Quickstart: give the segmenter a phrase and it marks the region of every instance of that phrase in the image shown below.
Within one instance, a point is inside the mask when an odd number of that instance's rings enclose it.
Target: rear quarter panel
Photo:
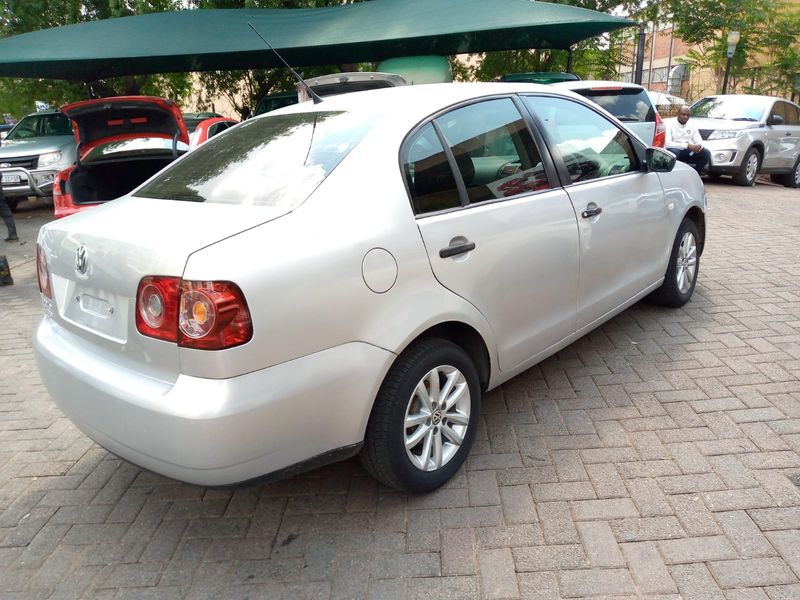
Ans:
[[[440,285],[435,279],[405,191],[397,153],[404,130],[376,131],[360,143],[306,202],[290,214],[193,253],[183,276],[188,279],[230,280],[238,283],[247,299],[255,331],[250,343],[219,353],[180,349],[182,373],[207,377],[226,377],[253,371],[352,341],[366,342],[398,354],[418,335],[432,325],[451,320],[463,321],[481,332],[494,357],[490,328],[477,309]],[[397,265],[394,285],[382,294],[371,290],[365,282],[361,267],[368,252],[377,248],[389,252]]]

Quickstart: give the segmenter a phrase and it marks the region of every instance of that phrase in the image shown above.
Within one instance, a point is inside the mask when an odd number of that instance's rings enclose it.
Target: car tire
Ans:
[[[743,186],[754,186],[761,164],[761,152],[756,148],[750,148],[746,153],[742,161],[740,169],[733,177],[733,181],[737,184]]]
[[[477,370],[473,361],[461,347],[440,338],[428,338],[413,344],[397,358],[384,379],[369,418],[360,459],[366,470],[384,485],[407,492],[419,493],[434,490],[449,480],[462,465],[474,440],[479,418],[481,389]]]
[[[671,307],[679,307],[684,305],[692,296],[696,283],[700,265],[699,250],[699,235],[697,227],[692,220],[686,218],[682,221],[675,238],[664,280],[660,287],[650,295],[648,299],[655,304]]]
[[[794,166],[792,172],[786,174],[774,175],[770,176],[772,181],[791,188],[800,188],[800,156]]]

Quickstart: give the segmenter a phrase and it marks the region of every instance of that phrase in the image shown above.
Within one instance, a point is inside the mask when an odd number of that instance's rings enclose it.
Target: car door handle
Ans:
[[[447,258],[470,252],[476,248],[476,244],[473,242],[465,242],[446,247],[440,250],[439,253],[440,258]]]
[[[588,208],[582,212],[581,216],[585,219],[591,218],[596,216],[602,213],[602,208],[596,206],[591,208]]]

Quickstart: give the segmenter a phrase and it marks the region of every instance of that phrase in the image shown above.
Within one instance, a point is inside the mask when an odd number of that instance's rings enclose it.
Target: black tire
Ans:
[[[771,175],[771,180],[776,183],[792,188],[796,188],[800,187],[800,157],[799,157],[795,164],[791,173],[776,175]]]
[[[417,493],[432,491],[447,482],[461,467],[472,445],[478,424],[481,395],[478,372],[471,358],[461,347],[443,339],[429,338],[413,344],[397,358],[383,381],[371,413],[366,430],[364,446],[360,455],[361,462],[367,471],[384,485],[404,491]],[[469,406],[469,414],[460,445],[448,447],[449,459],[434,470],[424,471],[413,463],[406,450],[405,440],[409,428],[412,436],[424,427],[426,432],[435,429],[435,435],[446,443],[451,443],[443,431],[451,426],[446,419],[455,412],[439,413],[440,425],[436,428],[432,419],[411,428],[405,426],[407,412],[415,406],[423,407],[415,391],[433,369],[453,367],[463,376],[469,396],[461,401]],[[417,450],[415,445],[410,451]]]
[[[733,176],[733,181],[737,184],[743,186],[752,186],[754,185],[761,166],[762,159],[760,151],[756,148],[750,148],[744,155],[739,172]],[[755,166],[755,170],[748,173],[748,165],[752,159],[753,155],[755,155],[756,164]]]
[[[699,234],[696,225],[692,220],[685,218],[678,229],[670,256],[663,284],[647,298],[652,302],[663,306],[674,307],[683,306],[692,296],[699,272],[700,264],[700,259],[698,255],[700,244]],[[684,271],[679,271],[679,255],[684,238],[688,233],[694,237],[695,251],[694,271],[689,286],[682,291],[679,285],[679,274]]]

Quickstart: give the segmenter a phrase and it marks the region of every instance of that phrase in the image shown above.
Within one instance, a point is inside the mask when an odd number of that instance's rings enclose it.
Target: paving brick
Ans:
[[[705,473],[707,474],[687,475],[664,477],[657,478],[658,483],[665,494],[681,494],[713,491],[726,489],[725,485],[719,477],[713,473]]]
[[[796,583],[797,579],[784,561],[778,558],[754,558],[750,559],[708,562],[708,568],[721,588],[760,587]]]
[[[619,498],[626,497],[628,492],[623,481],[619,475],[615,465],[611,464],[590,464],[585,467],[598,498]]]
[[[800,506],[800,489],[781,472],[773,471],[758,471],[753,474],[763,489],[771,496],[777,506],[783,507],[796,506]]]
[[[800,529],[793,530],[768,532],[765,534],[780,555],[792,569],[797,576],[800,576]]]
[[[484,598],[493,599],[520,598],[519,590],[511,549],[484,549],[479,552],[479,559],[482,594]]]
[[[730,490],[704,493],[703,498],[706,504],[711,511],[725,511],[756,508],[762,508],[769,507],[774,505],[774,500],[763,490],[759,488],[751,488],[753,489]]]
[[[583,543],[585,552],[591,567],[597,568],[624,567],[625,561],[610,526],[607,522],[599,521],[597,522],[582,522],[576,524]]]
[[[667,564],[691,563],[733,559],[740,558],[726,536],[715,536],[687,538],[672,540],[665,540],[657,542],[659,548]]]
[[[589,500],[570,502],[575,521],[607,520],[620,519],[628,517],[639,517],[639,512],[632,500],[628,498],[620,499]]]
[[[531,493],[530,487],[526,485],[518,485],[516,486],[503,486],[500,490],[504,519],[505,524],[516,524],[537,522],[537,515]]]
[[[475,535],[472,529],[465,528],[463,529],[447,529],[442,532],[441,553],[442,575],[446,576],[461,575],[476,575]]]
[[[800,521],[800,507],[788,507],[784,508],[777,508],[759,509],[748,511],[750,516],[762,531],[771,530],[795,529]]]
[[[589,566],[580,543],[569,545],[535,546],[512,549],[517,572],[536,571],[544,571],[587,568]]]
[[[670,571],[673,578],[678,585],[679,591],[683,600],[726,600],[722,592],[704,564],[689,564],[687,565],[678,565],[670,567]]]
[[[612,522],[611,526],[619,542],[648,541],[682,537],[685,533],[677,518],[670,516],[666,517],[659,517],[632,519]]]
[[[561,596],[560,597],[557,573],[553,572],[534,572],[530,573],[519,573],[517,576],[522,597],[528,600],[560,600]]]
[[[745,511],[733,511],[729,512],[718,512],[714,516],[728,539],[736,549],[742,558],[772,557],[776,555],[775,550],[759,528]]]
[[[500,498],[495,471],[470,471],[467,477],[469,484],[469,497],[471,506],[487,506],[500,504]]]
[[[541,503],[537,505],[542,531],[545,541],[549,544],[564,544],[579,543],[579,536],[574,524],[569,506],[566,502],[551,502],[547,503]]]
[[[520,547],[521,546],[540,545],[545,543],[541,528],[538,523],[527,524],[477,528],[476,533],[480,547],[485,548]]]
[[[534,498],[539,502],[547,502],[567,500],[574,500],[595,499],[596,495],[590,482],[586,481],[581,482],[545,484],[534,484],[533,487]]]
[[[684,495],[672,495],[667,498],[674,510],[674,513],[689,536],[693,536],[714,535],[721,532],[712,514],[706,506],[701,496],[697,494],[686,494]]]
[[[633,578],[636,584],[637,589],[640,594],[668,594],[677,592],[677,588],[658,552],[656,545],[652,542],[638,542],[632,543],[620,544],[627,561]]]
[[[652,479],[631,479],[627,483],[631,498],[638,509],[640,515],[644,517],[665,516],[674,514],[673,509],[656,481]]]
[[[566,598],[584,598],[588,596],[606,596],[628,594],[635,594],[635,588],[629,571],[625,569],[593,569],[589,570],[560,571],[559,576],[559,583],[562,596]]]
[[[708,456],[709,462],[717,475],[721,478],[727,487],[731,489],[736,488],[748,488],[757,487],[758,483],[749,470],[742,463],[740,457],[733,455]]]

